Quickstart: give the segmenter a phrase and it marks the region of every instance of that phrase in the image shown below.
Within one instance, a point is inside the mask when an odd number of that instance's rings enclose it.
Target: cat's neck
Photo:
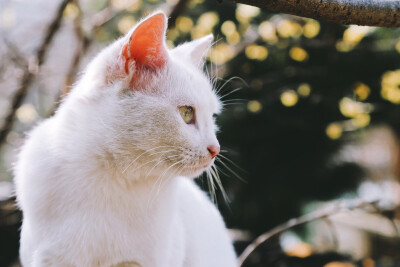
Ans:
[[[179,177],[175,177],[171,176],[165,179],[161,179],[155,175],[150,175],[144,178],[140,173],[128,172],[124,172],[110,168],[109,169],[93,164],[89,167],[85,167],[84,165],[77,162],[75,166],[80,169],[70,177],[71,173],[66,173],[63,179],[68,181],[69,190],[74,190],[74,194],[80,198],[80,202],[79,207],[85,206],[88,208],[95,207],[100,213],[105,212],[111,212],[123,217],[126,212],[131,211],[135,213],[147,213],[150,209],[158,210],[164,207],[171,208],[174,204],[176,200],[176,190]],[[156,211],[152,215],[158,216]]]

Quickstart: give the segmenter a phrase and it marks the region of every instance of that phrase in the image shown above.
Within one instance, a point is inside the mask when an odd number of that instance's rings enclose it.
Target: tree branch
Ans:
[[[94,40],[94,36],[97,30],[106,24],[119,14],[120,12],[113,9],[110,5],[109,1],[107,1],[107,7],[95,14],[90,18],[84,20],[79,16],[74,20],[75,26],[75,33],[77,37],[78,41],[78,47],[73,57],[72,63],[66,77],[66,82],[64,87],[59,96],[57,101],[54,106],[49,113],[48,116],[52,116],[58,108],[62,98],[66,96],[69,92],[76,77],[76,74],[82,59],[88,51]],[[89,29],[86,33],[83,29],[84,24],[89,24]],[[76,4],[80,12],[78,13],[82,14],[82,11],[77,0]]]
[[[69,93],[69,91],[75,79],[75,76],[79,67],[80,62],[82,58],[89,48],[93,40],[93,38],[87,36],[83,30],[82,19],[82,10],[80,6],[79,1],[76,0],[75,3],[79,11],[79,15],[75,18],[74,22],[74,26],[75,34],[78,40],[78,47],[73,57],[72,63],[67,74],[64,89],[60,93],[59,100]],[[55,108],[58,108],[58,101]],[[52,116],[55,110],[55,109],[51,113]],[[91,31],[92,33],[92,28]]]
[[[329,21],[341,24],[353,24],[371,26],[398,27],[400,26],[400,1],[394,0],[230,0],[236,3],[241,3],[258,7],[276,12],[284,13],[321,20]]]
[[[14,118],[17,110],[23,102],[27,93],[29,87],[33,81],[36,74],[28,69],[26,69],[21,81],[20,85],[15,94],[11,102],[11,109],[5,117],[4,123],[0,130],[0,144],[2,144],[13,126],[14,122]],[[35,58],[37,67],[40,67],[43,63],[48,50],[49,46],[60,26],[62,18],[63,12],[67,5],[72,0],[63,0],[60,4],[58,8],[54,18],[47,28],[45,36],[36,54],[36,58]]]
[[[266,241],[274,236],[294,227],[300,225],[320,219],[327,218],[338,213],[346,211],[350,211],[366,207],[371,207],[377,210],[376,201],[369,202],[361,200],[354,200],[352,201],[340,201],[334,205],[326,209],[318,210],[309,214],[307,214],[298,218],[292,219],[284,223],[261,235],[254,240],[243,252],[238,259],[238,266],[241,267],[250,254],[260,245]]]

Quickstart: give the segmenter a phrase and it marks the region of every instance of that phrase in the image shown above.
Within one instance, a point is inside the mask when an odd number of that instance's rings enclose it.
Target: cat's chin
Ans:
[[[203,172],[210,168],[212,165],[214,161],[212,160],[207,163],[199,164],[198,166],[188,167],[181,171],[182,172],[181,175],[184,176],[188,177],[193,178],[200,176]]]
[[[204,169],[200,170],[195,172],[195,171],[188,172],[186,173],[182,173],[181,176],[187,177],[191,179],[194,179],[200,176],[201,176],[201,174],[206,170]]]

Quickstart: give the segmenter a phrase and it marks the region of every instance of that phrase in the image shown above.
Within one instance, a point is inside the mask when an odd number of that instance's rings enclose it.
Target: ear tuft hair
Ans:
[[[206,57],[208,49],[210,48],[214,39],[213,33],[203,37],[186,43],[175,48],[176,52],[181,53],[187,56],[192,63],[197,66],[199,66],[204,62],[204,58]]]

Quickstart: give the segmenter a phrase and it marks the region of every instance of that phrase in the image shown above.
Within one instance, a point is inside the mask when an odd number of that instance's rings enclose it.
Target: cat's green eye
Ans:
[[[184,121],[184,122],[188,124],[193,123],[194,119],[194,109],[190,106],[182,106],[178,108],[181,116]]]

